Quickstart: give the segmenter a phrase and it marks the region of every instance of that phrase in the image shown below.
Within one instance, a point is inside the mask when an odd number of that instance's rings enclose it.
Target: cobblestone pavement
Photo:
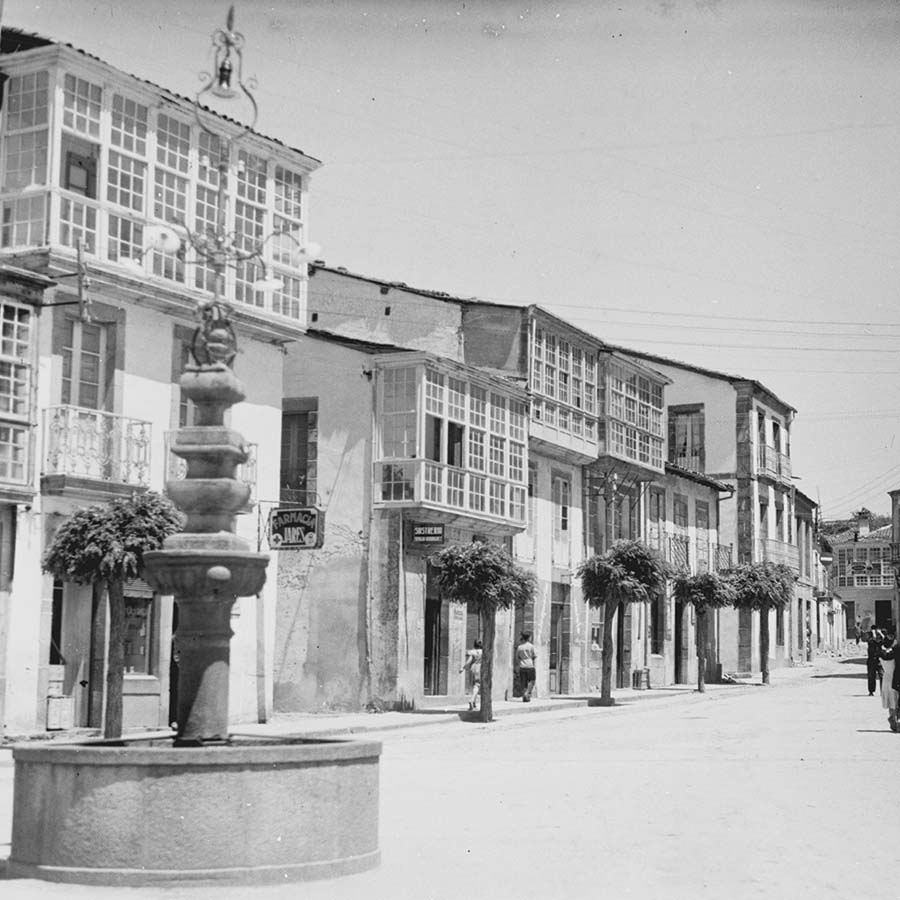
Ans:
[[[682,691],[612,708],[567,707],[537,715],[504,716],[491,725],[440,717],[429,727],[382,730],[381,867],[370,872],[335,880],[261,887],[184,886],[125,889],[60,885],[28,880],[0,880],[1,898],[135,898],[244,900],[302,897],[306,900],[439,900],[443,898],[542,898],[735,898],[900,898],[897,878],[890,874],[900,835],[893,821],[900,736],[890,732],[878,699],[867,697],[863,659],[821,659],[814,667],[775,671],[771,687],[718,687],[703,695]],[[11,767],[0,767],[0,859],[8,855]],[[863,822],[861,811],[873,808],[884,812]]]

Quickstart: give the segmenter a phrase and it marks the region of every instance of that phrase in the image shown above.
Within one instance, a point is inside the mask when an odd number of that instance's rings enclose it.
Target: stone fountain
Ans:
[[[378,782],[380,743],[293,738],[269,739],[228,736],[230,612],[237,597],[257,593],[264,585],[268,556],[253,552],[235,532],[235,515],[248,499],[249,488],[235,478],[236,467],[246,459],[243,438],[224,424],[224,412],[245,395],[229,364],[234,349],[233,332],[221,305],[213,303],[204,312],[204,324],[194,342],[197,365],[188,367],[180,382],[183,391],[196,405],[198,424],[179,430],[172,450],[187,463],[186,479],[169,482],[166,491],[187,516],[184,531],[167,539],[162,550],[145,554],[145,579],[159,592],[174,595],[180,613],[175,641],[179,657],[177,734],[170,739],[130,740],[14,747],[15,789],[10,875],[76,883],[136,885],[162,881],[209,880],[252,883],[335,876],[365,870],[378,864]]]
[[[216,272],[214,298],[202,304],[192,347],[193,362],[181,377],[181,391],[196,404],[196,425],[178,430],[172,450],[187,463],[187,477],[167,484],[167,493],[186,515],[184,531],[167,539],[161,550],[144,554],[145,578],[159,593],[174,595],[180,613],[175,644],[179,655],[177,733],[169,737],[14,747],[15,781],[10,876],[95,884],[141,885],[151,882],[206,880],[252,883],[335,876],[364,870],[378,865],[378,787],[380,744],[376,742],[253,737],[229,734],[228,700],[231,609],[237,597],[258,593],[264,586],[268,557],[252,551],[235,532],[236,513],[246,504],[250,489],[234,476],[247,455],[242,436],[225,425],[225,412],[246,395],[230,366],[237,349],[230,308],[222,299],[226,264],[254,259],[262,266],[263,240],[256,246],[238,245],[226,226],[227,185],[232,147],[252,126],[222,141],[216,228],[204,234],[187,233],[191,246]],[[213,34],[214,76],[198,95],[197,111],[204,93],[233,97],[232,75],[240,79],[242,36],[233,30],[233,8],[224,29]],[[179,240],[174,231],[155,227],[163,249],[170,253]],[[198,112],[198,127],[212,134]]]

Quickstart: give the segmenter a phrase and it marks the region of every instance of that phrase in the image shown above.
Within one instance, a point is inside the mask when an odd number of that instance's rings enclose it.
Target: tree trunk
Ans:
[[[707,609],[703,606],[699,606],[695,608],[696,614],[696,633],[698,665],[697,684],[698,692],[702,693],[705,692],[705,677],[707,638]]]
[[[769,684],[770,679],[768,658],[769,656],[769,604],[764,604],[760,610],[760,657],[762,681],[763,684]]]
[[[480,705],[480,721],[487,723],[493,721],[492,706],[492,685],[494,650],[496,623],[496,609],[492,607],[488,608],[483,607],[481,611],[482,635],[483,648],[481,672]]]
[[[88,726],[99,729],[103,727],[104,675],[104,670],[107,657],[106,637],[107,609],[106,584],[102,580],[92,583],[91,628],[90,657],[88,679]]]
[[[123,685],[124,663],[125,613],[123,584],[122,580],[109,580],[107,584],[109,603],[109,636],[107,670],[106,713],[105,718],[104,737],[108,739],[121,738],[123,726]]]
[[[601,704],[606,705],[613,705],[612,692],[613,651],[614,647],[613,632],[618,605],[618,598],[606,598],[604,602],[604,622],[603,645],[601,675]]]

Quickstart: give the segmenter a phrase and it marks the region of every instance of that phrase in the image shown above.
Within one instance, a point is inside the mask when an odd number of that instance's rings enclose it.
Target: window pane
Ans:
[[[100,120],[102,91],[100,87],[72,75],[66,75],[64,83],[64,104],[63,121],[65,126],[75,131],[96,137],[100,132]]]
[[[148,107],[114,93],[111,114],[111,140],[114,145],[133,154],[142,156],[146,154],[146,141],[148,117]]]
[[[157,162],[164,166],[182,173],[187,173],[189,168],[189,160],[191,131],[190,126],[161,113],[157,118]]]
[[[109,158],[107,197],[109,201],[139,212],[143,210],[143,202],[145,186],[145,164],[115,151],[110,151]]]
[[[124,647],[124,669],[126,674],[150,674],[151,624],[152,598],[125,596]]]
[[[47,130],[43,129],[19,134],[9,134],[5,141],[6,149],[3,185],[5,190],[22,189],[32,184],[45,184],[47,179]]]
[[[275,208],[278,213],[292,219],[297,220],[301,219],[302,205],[302,176],[298,173],[294,172],[276,165],[275,172]]]
[[[27,129],[47,124],[48,98],[48,72],[43,71],[35,73],[10,77],[7,89],[7,100],[5,113],[5,126],[8,131]]]

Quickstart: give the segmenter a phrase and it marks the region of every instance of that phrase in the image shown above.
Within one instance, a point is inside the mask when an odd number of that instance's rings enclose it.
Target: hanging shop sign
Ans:
[[[439,544],[444,544],[444,525],[431,523],[416,523],[411,523],[410,543],[414,546],[419,546]]]
[[[272,550],[294,549],[316,549],[322,546],[324,538],[324,510],[316,508],[281,508],[272,510],[269,515],[268,542]]]

